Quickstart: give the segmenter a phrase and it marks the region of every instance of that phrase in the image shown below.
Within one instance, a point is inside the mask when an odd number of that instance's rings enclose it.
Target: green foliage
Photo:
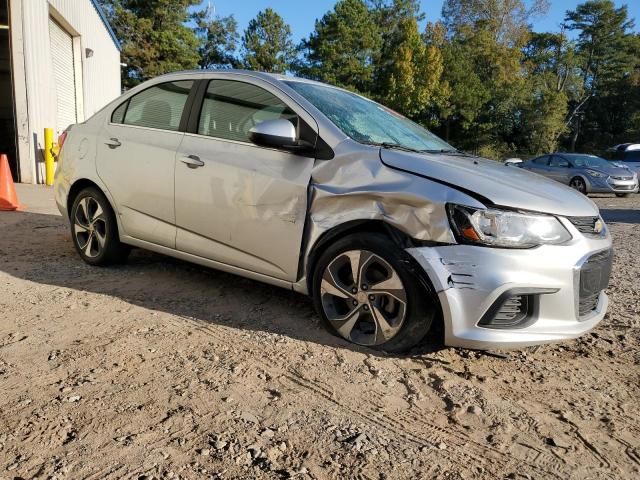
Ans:
[[[121,60],[126,65],[122,70],[122,79],[124,87],[132,87],[143,81],[171,71],[195,68],[199,63],[198,40],[193,29],[189,28],[186,23],[190,17],[188,8],[201,3],[197,0],[102,0],[103,7],[114,30],[122,45]]]
[[[374,78],[375,84],[372,92],[376,98],[390,107],[414,119],[422,119],[439,89],[443,66],[441,50],[433,44],[427,44],[419,33],[418,21],[423,17],[419,12],[420,4],[415,0],[393,0],[389,2],[384,1],[372,2],[371,7],[372,15],[378,26],[381,47],[379,53],[373,57]]]
[[[576,50],[579,61],[582,80],[582,94],[573,101],[567,122],[571,127],[572,135],[570,148],[597,149],[600,144],[622,141],[626,138],[626,126],[630,118],[637,110],[638,105],[629,100],[628,93],[633,87],[632,78],[636,70],[640,68],[638,36],[629,33],[635,24],[628,17],[627,6],[616,8],[612,0],[590,0],[578,6],[576,10],[567,12],[566,19],[568,29],[578,32]]]
[[[575,46],[563,32],[557,34],[551,33],[533,34],[524,51],[524,66],[527,77],[527,99],[523,107],[521,148],[533,154],[540,152],[557,151],[561,137],[569,131],[566,119],[570,100],[579,96],[581,91],[578,63],[575,51]]]
[[[373,87],[374,55],[378,54],[381,43],[380,31],[373,15],[363,0],[339,0],[332,11],[328,12],[315,24],[315,30],[307,40],[303,40],[300,48],[305,58],[296,68],[298,74],[360,92],[371,92]]]
[[[383,52],[384,63],[379,65],[378,78],[380,90],[378,94],[381,101],[408,116],[415,118],[420,116],[428,106],[438,89],[443,70],[443,60],[441,52],[435,46],[426,44],[420,35],[415,17],[400,18],[397,26],[392,35],[387,38]]]
[[[528,22],[534,12],[527,9],[523,0],[447,0],[443,7],[443,22],[446,27],[449,41],[444,46],[444,78],[450,86],[449,115],[441,115],[446,126],[445,132],[451,141],[469,150],[479,151],[483,145],[491,146],[491,151],[507,151],[510,143],[517,135],[520,126],[521,110],[527,98],[526,81],[522,66],[522,48],[529,36]]]
[[[268,72],[281,73],[287,71],[295,55],[295,51],[291,37],[291,28],[272,8],[268,8],[258,13],[256,17],[250,21],[242,39],[244,55],[243,62],[246,68]]]
[[[235,54],[239,38],[237,30],[237,22],[233,15],[225,17],[217,17],[211,18],[209,10],[203,10],[194,14],[194,20],[196,23],[196,32],[201,42],[198,51],[200,59],[198,63],[201,68],[222,68],[237,67],[240,63]]]
[[[201,0],[100,0],[122,45],[123,83],[127,88],[154,76],[178,69],[242,67],[270,72],[288,72],[334,84],[371,97],[429,127],[458,147],[497,159],[512,152],[533,155],[561,149],[600,152],[614,144],[640,140],[640,35],[632,33],[634,26],[625,5],[617,8],[612,0],[587,0],[566,14],[560,33],[531,32],[531,19],[547,10],[549,0],[444,0],[441,22],[428,24],[424,32],[418,28],[423,18],[420,0],[338,0],[333,8],[315,23],[314,31],[294,49],[290,27],[274,10],[267,8],[250,21],[240,40],[234,17],[212,17],[208,10],[197,10]],[[241,40],[241,57],[236,55]]]

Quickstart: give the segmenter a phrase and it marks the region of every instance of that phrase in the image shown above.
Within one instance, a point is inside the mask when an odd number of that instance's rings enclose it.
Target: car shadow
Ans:
[[[327,332],[308,297],[294,292],[139,249],[133,250],[126,264],[108,267],[93,267],[86,264],[79,258],[73,246],[67,226],[61,216],[22,212],[0,213],[0,270],[12,276],[33,282],[114,297],[136,306],[177,316],[188,322],[220,325],[237,329],[274,333],[300,340],[382,356],[405,357],[353,345]],[[407,354],[412,356],[433,353],[445,347],[440,345],[422,344]]]
[[[602,217],[606,223],[617,223],[636,224],[640,224],[640,209],[601,209],[600,212]]]

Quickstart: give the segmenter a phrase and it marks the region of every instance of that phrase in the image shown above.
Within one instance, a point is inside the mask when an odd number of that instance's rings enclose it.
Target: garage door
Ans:
[[[70,124],[76,123],[77,119],[76,114],[76,92],[72,35],[71,37],[60,25],[50,18],[49,21],[49,33],[50,37],[52,61],[57,102],[57,117],[56,130],[60,132],[67,128]]]

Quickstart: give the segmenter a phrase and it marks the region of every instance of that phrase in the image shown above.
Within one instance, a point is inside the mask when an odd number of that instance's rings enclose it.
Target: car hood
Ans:
[[[626,168],[617,167],[612,165],[613,166],[599,167],[581,167],[580,170],[590,170],[595,171],[601,173],[605,175],[626,176],[633,176],[633,172]]]
[[[598,214],[598,208],[590,199],[576,191],[557,182],[519,168],[510,167],[493,161],[466,155],[432,154],[422,154],[406,152],[397,150],[381,149],[380,155],[383,163],[388,167],[404,171],[458,187],[462,190],[474,193],[487,199],[495,205],[564,216],[594,216]]]

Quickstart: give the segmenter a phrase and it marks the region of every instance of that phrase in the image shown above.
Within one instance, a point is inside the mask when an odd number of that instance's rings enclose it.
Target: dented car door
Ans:
[[[285,117],[295,124],[298,115],[269,89],[243,81],[213,79],[203,88],[202,101],[195,108],[197,118],[191,132],[187,132],[177,152],[175,178],[176,248],[181,251],[279,279],[296,280],[307,206],[307,195],[314,159],[284,151],[257,146],[248,140],[249,129],[262,121]]]

